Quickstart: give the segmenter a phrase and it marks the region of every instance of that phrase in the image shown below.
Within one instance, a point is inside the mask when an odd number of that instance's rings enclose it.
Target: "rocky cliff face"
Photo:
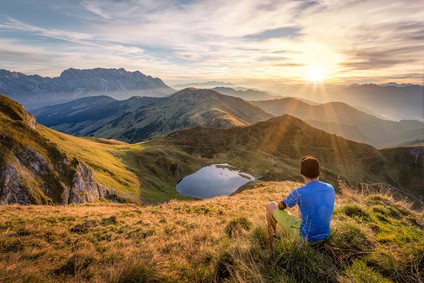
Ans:
[[[18,155],[9,158],[0,176],[0,204],[11,204],[15,203],[24,204],[75,204],[95,201],[100,198],[108,199],[112,201],[118,198],[117,193],[112,189],[99,184],[94,180],[92,170],[85,164],[74,159],[71,160],[65,157],[61,162],[53,164],[33,149],[29,147],[17,150]]]
[[[114,190],[97,183],[94,179],[92,169],[87,165],[75,158],[71,158],[61,150],[59,146],[41,134],[34,118],[17,103],[5,97],[0,95],[0,204],[10,204],[14,203],[25,204],[66,204],[90,202],[102,198],[108,199],[112,201],[120,198]]]
[[[10,204],[14,203],[27,204],[32,204],[34,199],[31,195],[27,190],[22,190],[21,185],[23,182],[22,177],[19,173],[17,169],[9,164],[7,164],[2,173],[0,179],[0,204]]]
[[[71,186],[66,189],[63,194],[63,204],[81,203],[94,201],[100,198],[113,199],[117,197],[116,192],[112,189],[99,184],[93,179],[92,173],[91,169],[84,164],[80,162],[77,166],[76,172],[74,173]]]

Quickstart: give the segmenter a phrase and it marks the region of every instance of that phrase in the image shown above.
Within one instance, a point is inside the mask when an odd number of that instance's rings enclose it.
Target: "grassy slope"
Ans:
[[[335,213],[332,224],[333,230],[330,240],[324,245],[314,248],[302,242],[294,241],[283,234],[281,240],[276,242],[273,251],[265,244],[264,206],[270,200],[279,199],[300,184],[289,182],[259,184],[257,189],[242,192],[234,196],[198,201],[177,201],[151,206],[144,206],[108,204],[94,204],[60,207],[32,206],[0,206],[0,282],[28,281],[49,282],[55,281],[70,282],[78,281],[117,282],[159,282],[174,281],[193,282],[204,281],[259,282],[325,281],[333,279],[345,282],[388,282],[392,281],[418,282],[424,271],[423,261],[424,247],[423,212],[412,211],[407,203],[394,201],[390,196],[378,194],[354,194],[350,189],[344,189],[337,196]]]
[[[100,142],[92,139],[80,138],[60,133],[45,127],[40,126],[39,129],[40,133],[47,138],[70,156],[75,157],[89,165],[93,169],[93,174],[96,181],[106,186],[113,188],[122,193],[130,193],[138,195],[139,180],[137,179],[136,175],[129,171],[127,167],[119,156],[119,151],[117,148],[121,143],[113,144]]]
[[[262,137],[260,132],[247,133],[241,128],[230,130],[195,129],[186,131],[195,133],[187,135],[192,142],[187,142],[184,132],[180,133],[177,138],[173,136],[136,144],[128,144],[120,142],[115,143],[104,140],[97,140],[68,136],[43,127],[43,135],[48,137],[70,156],[74,156],[90,165],[95,170],[94,177],[99,183],[114,188],[122,193],[132,195],[146,202],[158,202],[173,199],[186,199],[175,192],[175,186],[180,179],[206,165],[227,162],[256,177],[265,180],[300,180],[298,173],[298,156],[285,156],[290,152],[297,155],[318,154],[323,166],[322,178],[334,182],[341,176],[352,178],[357,181],[373,182],[376,175],[381,174],[364,168],[379,158],[380,152],[372,152],[372,148],[361,144],[354,144],[331,135],[336,141],[327,142],[325,137],[317,136],[317,132],[311,129],[310,135],[314,136],[314,142],[318,143],[322,137],[329,150],[312,150],[308,147],[302,148],[274,149],[278,146],[286,146],[279,136],[275,138],[271,136]],[[412,180],[408,179],[402,184],[417,197],[421,195],[419,189],[409,188]],[[270,128],[268,132],[279,132],[287,140],[293,139],[291,132],[286,134],[279,128]],[[404,159],[401,163],[411,165],[409,171],[412,176],[419,176],[419,168],[410,164]],[[227,132],[238,131],[234,138],[241,137],[240,141],[233,142]],[[399,179],[396,167],[390,166],[393,170],[389,175]],[[360,161],[377,154],[376,158],[365,163]],[[251,144],[256,138],[262,141],[262,145]],[[223,143],[225,148],[218,142],[219,137],[225,137]],[[348,165],[355,159],[355,168]],[[331,150],[329,144],[335,144],[336,148]],[[409,155],[406,151],[403,158],[408,159]],[[414,183],[418,184],[422,180],[418,178]],[[336,154],[327,154],[327,151],[334,152]],[[291,143],[300,144],[297,140]]]
[[[127,144],[123,142],[89,138],[79,138],[60,133],[40,125],[34,130],[27,126],[27,113],[19,106],[13,105],[5,108],[13,111],[9,114],[16,117],[12,120],[1,120],[0,134],[4,137],[9,137],[0,144],[3,154],[0,163],[1,168],[8,159],[9,149],[22,145],[28,146],[45,156],[53,156],[65,154],[70,158],[74,158],[87,164],[92,168],[94,177],[97,182],[118,191],[123,198],[134,201],[159,202],[171,199],[187,199],[176,193],[175,186],[180,179],[206,165],[228,162],[244,171],[264,180],[300,180],[298,174],[298,161],[301,156],[308,154],[318,155],[323,165],[322,179],[329,181],[336,181],[340,175],[352,178],[358,181],[372,182],[384,180],[384,176],[377,176],[383,167],[379,155],[382,154],[369,146],[350,142],[314,129],[296,119],[288,117],[276,119],[249,127],[241,127],[225,130],[199,128],[184,131],[170,136],[136,144]],[[412,168],[396,172],[398,166],[391,166],[390,176],[394,176],[400,180],[405,170],[412,176],[416,176],[417,181],[403,177],[401,184],[408,188],[412,183],[416,184],[411,192],[418,196],[422,194],[419,187],[422,181],[419,177],[420,172],[408,160],[409,152],[402,153],[402,164],[407,164]],[[32,184],[26,184],[31,188],[38,188],[43,180],[37,180]],[[5,100],[3,105],[14,104],[11,100]],[[58,163],[55,158],[49,157],[53,165]],[[50,182],[56,182],[56,177],[52,176]],[[370,172],[378,167],[380,171]],[[396,164],[397,156],[391,163]],[[373,162],[378,162],[376,166],[371,166]],[[371,162],[366,159],[373,156]],[[40,198],[46,197],[40,192]],[[356,166],[351,166],[354,160]]]
[[[70,157],[74,157],[90,166],[93,170],[93,176],[96,181],[101,184],[115,189],[128,200],[136,201],[138,199],[148,202],[154,202],[163,201],[171,199],[188,199],[175,191],[175,184],[183,177],[187,174],[201,168],[202,165],[207,163],[203,160],[195,160],[186,153],[181,152],[177,149],[166,147],[156,142],[133,144],[127,144],[123,142],[107,140],[75,137],[57,132],[39,125],[39,132],[51,142],[57,146]]]
[[[19,104],[8,98],[0,95],[0,171],[8,164],[13,164],[24,178],[20,185],[27,190],[32,191],[36,203],[56,203],[61,202],[61,195],[66,186],[71,182],[72,172],[62,172],[61,164],[67,159],[71,163],[76,160],[86,163],[93,171],[94,179],[99,183],[116,190],[122,198],[130,201],[137,202],[141,199],[145,201],[163,201],[172,198],[183,199],[187,198],[176,193],[175,186],[179,179],[201,167],[202,159],[196,160],[186,153],[182,153],[177,149],[162,146],[153,142],[130,145],[123,142],[93,138],[79,138],[60,133],[35,123],[34,119]],[[46,162],[48,168],[53,168],[49,174],[39,174],[30,167],[26,168],[20,164],[15,156],[22,160],[21,149],[29,149]],[[38,188],[47,186],[48,196]],[[70,170],[74,169],[71,164]]]

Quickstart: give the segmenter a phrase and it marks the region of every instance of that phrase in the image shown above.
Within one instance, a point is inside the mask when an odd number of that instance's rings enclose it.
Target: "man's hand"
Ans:
[[[278,203],[278,208],[281,210],[283,210],[287,207],[286,204],[282,201]]]

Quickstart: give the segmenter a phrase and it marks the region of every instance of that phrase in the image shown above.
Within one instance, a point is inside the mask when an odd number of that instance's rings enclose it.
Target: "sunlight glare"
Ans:
[[[310,65],[312,66],[308,66],[306,72],[305,76],[306,80],[310,81],[311,82],[320,82],[324,80],[325,75],[322,67],[317,65]]]

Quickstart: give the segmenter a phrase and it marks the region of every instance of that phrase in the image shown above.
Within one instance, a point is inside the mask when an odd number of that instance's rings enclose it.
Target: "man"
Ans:
[[[314,242],[328,238],[330,233],[330,222],[334,207],[335,195],[334,188],[329,184],[319,181],[320,170],[318,160],[312,156],[304,156],[301,161],[301,174],[304,180],[305,185],[292,191],[286,198],[279,203],[271,202],[267,204],[267,212],[266,216],[268,225],[268,238],[272,244],[273,238],[276,234],[276,224],[278,223],[285,232],[296,236],[300,236],[310,242]],[[295,206],[299,206],[301,220],[290,213],[286,208]]]

